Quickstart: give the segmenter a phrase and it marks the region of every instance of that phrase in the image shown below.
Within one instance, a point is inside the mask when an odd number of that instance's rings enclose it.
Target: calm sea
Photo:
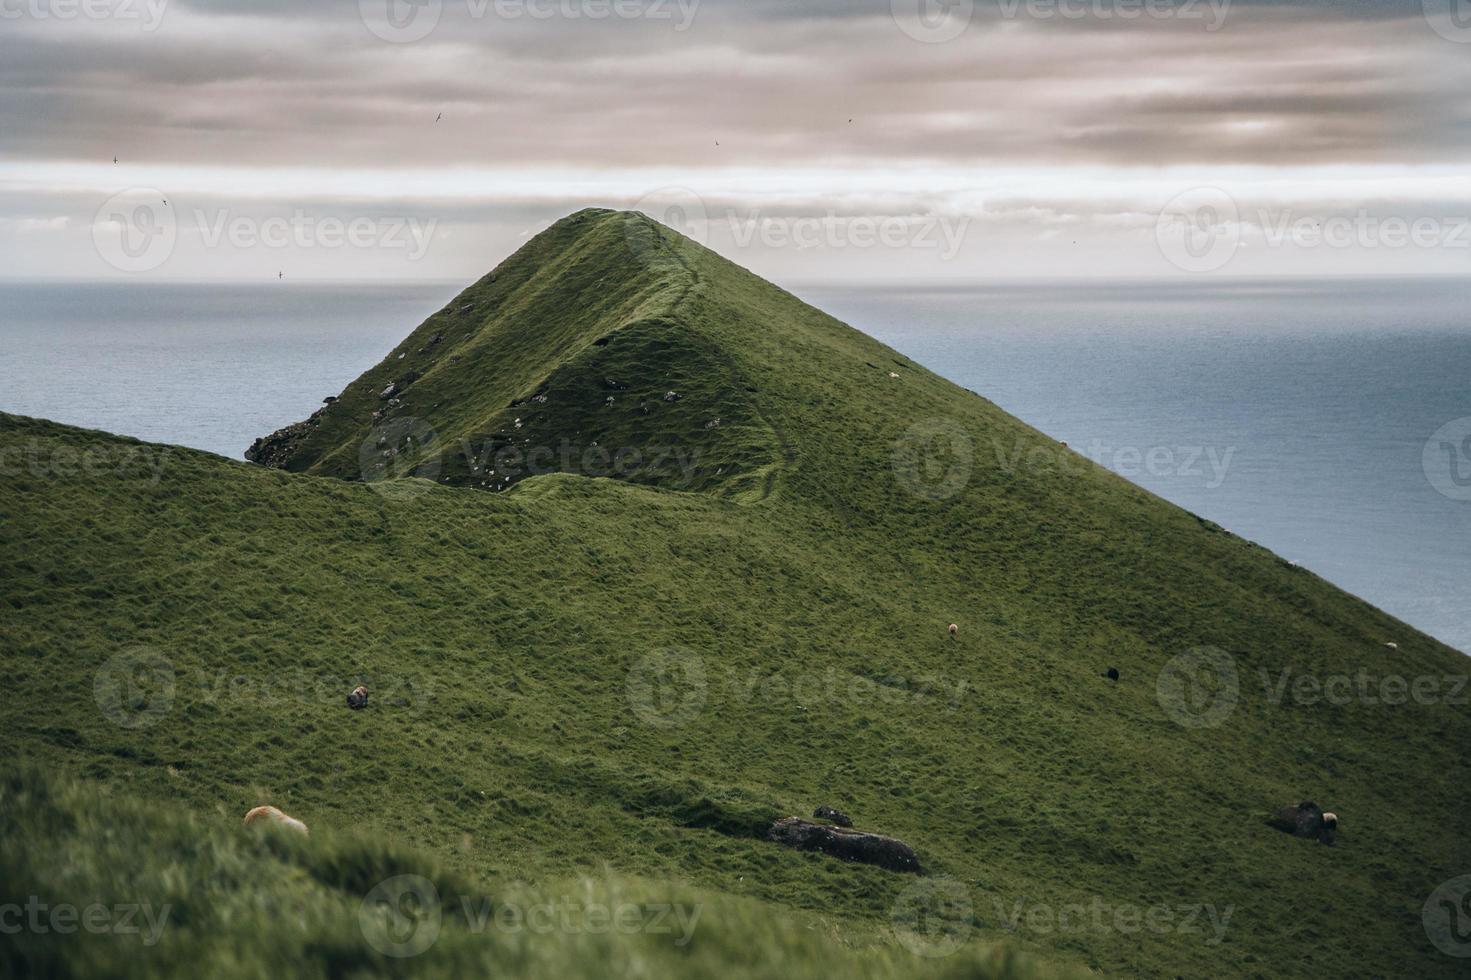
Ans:
[[[1154,492],[1276,551],[1462,650],[1471,650],[1471,499],[1452,477],[1471,477],[1471,428],[1442,427],[1471,417],[1471,280],[1386,280],[1157,284],[1012,283],[961,288],[809,286],[795,292]],[[192,285],[0,283],[0,409],[238,456],[254,438],[309,415],[459,290],[455,284],[310,284]],[[979,452],[1007,454],[1016,447],[980,446]]]

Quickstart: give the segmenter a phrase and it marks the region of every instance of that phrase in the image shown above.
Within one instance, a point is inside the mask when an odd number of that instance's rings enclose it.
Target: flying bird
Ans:
[[[444,113],[440,112],[437,117],[435,121],[438,122],[442,119],[443,114]]]
[[[118,157],[115,155],[113,159],[114,164],[118,164]]]

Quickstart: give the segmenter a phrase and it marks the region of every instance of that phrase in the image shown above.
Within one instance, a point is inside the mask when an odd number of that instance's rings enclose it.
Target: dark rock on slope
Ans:
[[[875,865],[889,870],[922,874],[923,869],[913,849],[905,843],[894,838],[855,830],[815,823],[795,817],[788,817],[775,821],[768,835],[771,840],[799,850],[821,852],[844,860]]]

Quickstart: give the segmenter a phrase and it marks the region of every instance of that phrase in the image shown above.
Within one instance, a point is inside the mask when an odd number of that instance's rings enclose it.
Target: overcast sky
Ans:
[[[777,280],[1471,272],[1471,3],[1461,0],[1378,0],[1358,3],[1122,0],[247,0],[0,0],[0,276],[199,279],[474,278],[551,220],[584,206],[640,207]]]

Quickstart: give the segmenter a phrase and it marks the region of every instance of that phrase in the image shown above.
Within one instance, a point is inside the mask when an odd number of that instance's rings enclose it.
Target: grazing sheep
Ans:
[[[1398,651],[1398,644],[1394,642],[1388,642],[1384,645],[1391,651]]]
[[[274,806],[259,806],[249,811],[244,818],[244,826],[249,827],[259,822],[263,826],[279,827],[305,835],[309,833],[307,826],[301,821],[284,813]]]
[[[1336,839],[1337,819],[1335,814],[1325,812],[1316,804],[1310,801],[1306,801],[1297,805],[1280,808],[1275,816],[1266,822],[1274,828],[1299,837],[1318,840],[1320,843],[1331,846]]]
[[[360,685],[347,695],[347,703],[350,708],[354,710],[359,710],[365,707],[368,701],[368,692],[365,686]]]
[[[1120,678],[1120,673],[1115,667],[1109,667],[1104,675],[1108,679],[1117,682]]]
[[[949,625],[948,630],[949,635],[952,640],[956,640],[958,633],[958,625],[953,623]]]

